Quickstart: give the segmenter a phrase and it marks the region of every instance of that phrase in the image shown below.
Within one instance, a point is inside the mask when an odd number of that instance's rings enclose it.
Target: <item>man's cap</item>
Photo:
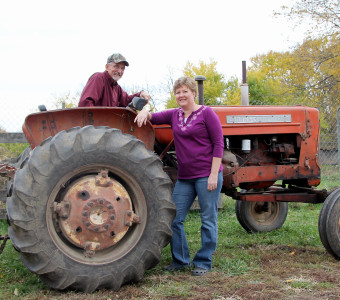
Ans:
[[[110,62],[117,63],[124,62],[125,64],[125,66],[129,66],[129,64],[126,60],[124,56],[119,53],[115,53],[111,55],[110,55],[107,60],[107,63],[112,63]]]

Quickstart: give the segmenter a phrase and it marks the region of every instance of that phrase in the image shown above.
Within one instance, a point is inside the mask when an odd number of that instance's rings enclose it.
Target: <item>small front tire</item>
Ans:
[[[280,228],[284,223],[286,219],[288,211],[288,203],[284,202],[261,202],[243,201],[237,200],[235,206],[235,210],[237,218],[241,226],[249,233],[266,232],[272,231]]]

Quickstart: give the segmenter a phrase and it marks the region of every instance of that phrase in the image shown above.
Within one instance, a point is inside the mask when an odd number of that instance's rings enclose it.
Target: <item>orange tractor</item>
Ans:
[[[140,280],[146,270],[156,265],[160,260],[162,248],[168,244],[171,238],[171,223],[176,211],[171,198],[173,183],[176,179],[177,163],[171,128],[167,126],[153,126],[149,123],[140,128],[133,122],[137,112],[131,108],[114,108],[92,107],[39,112],[27,116],[23,129],[30,146],[17,163],[17,170],[8,192],[7,211],[9,225],[9,235],[24,264],[52,288],[59,289],[73,288],[87,292],[102,288],[119,289],[122,284]],[[318,161],[319,129],[318,109],[300,106],[212,106],[221,122],[225,143],[223,159],[224,177],[222,192],[236,200],[235,212],[240,223],[248,232],[270,231],[280,228],[286,220],[289,202],[324,203],[320,214],[319,225],[320,238],[327,251],[336,258],[340,259],[340,190],[329,193],[314,188],[320,184],[320,167]]]

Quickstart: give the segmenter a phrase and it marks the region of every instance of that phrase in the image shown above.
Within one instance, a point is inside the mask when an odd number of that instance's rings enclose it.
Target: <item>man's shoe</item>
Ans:
[[[175,265],[171,264],[166,266],[165,267],[164,265],[163,270],[171,272],[185,270],[190,268],[190,265]]]

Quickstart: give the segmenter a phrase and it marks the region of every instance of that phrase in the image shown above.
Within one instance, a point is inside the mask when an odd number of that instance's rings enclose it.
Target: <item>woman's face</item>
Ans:
[[[181,86],[175,90],[175,96],[177,104],[181,107],[187,107],[194,104],[195,96],[196,98],[196,93],[191,91],[187,86],[183,85],[184,86]]]

